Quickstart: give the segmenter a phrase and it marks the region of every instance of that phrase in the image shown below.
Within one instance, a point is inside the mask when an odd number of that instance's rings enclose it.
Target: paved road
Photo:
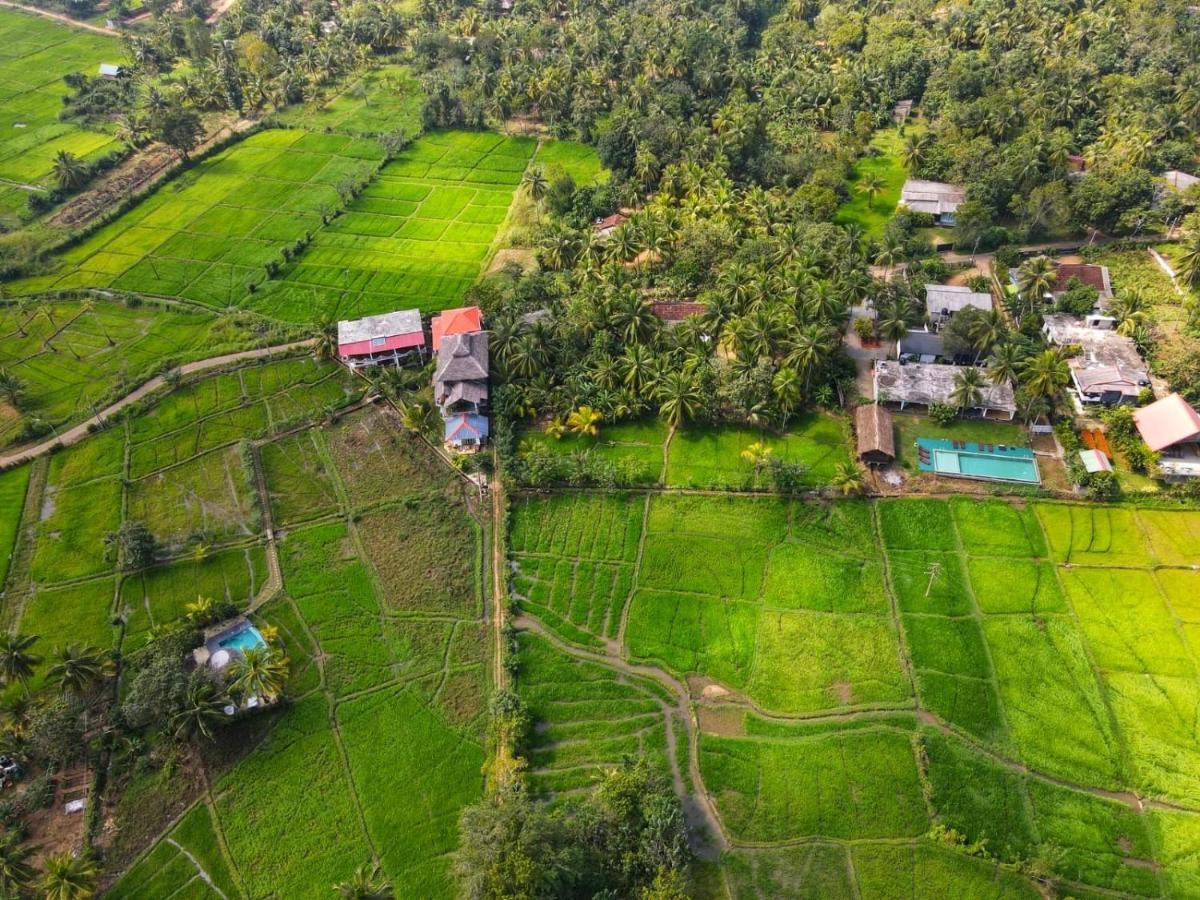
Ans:
[[[155,376],[124,397],[102,410],[98,414],[44,442],[15,452],[0,458],[0,469],[32,460],[58,447],[65,447],[76,443],[89,434],[89,428],[102,424],[114,414],[168,384],[163,376]],[[311,346],[316,340],[308,340],[232,353],[184,364],[177,371],[182,375],[192,374],[232,363],[284,353]]]
[[[22,10],[29,13],[53,19],[78,28],[109,36],[120,36],[121,33],[115,30],[85,22],[80,21],[65,15],[55,13],[48,10],[24,5],[6,0],[0,0],[0,6]]]

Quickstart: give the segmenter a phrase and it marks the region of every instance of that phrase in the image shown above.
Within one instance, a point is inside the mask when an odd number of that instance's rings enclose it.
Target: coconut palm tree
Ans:
[[[993,309],[975,317],[970,323],[968,330],[968,337],[977,353],[981,355],[988,353],[1004,336],[1008,330],[1002,313],[998,310]]]
[[[585,405],[571,412],[567,418],[566,427],[575,434],[597,437],[599,432],[599,424],[603,418],[601,413],[589,406]]]
[[[327,360],[336,358],[338,349],[337,322],[332,319],[323,319],[317,324],[313,352],[317,359]]]
[[[1052,291],[1057,280],[1057,269],[1054,263],[1049,257],[1039,256],[1022,263],[1018,270],[1017,285],[1020,298],[1026,302],[1028,309],[1032,310],[1044,302],[1045,297]]]
[[[46,674],[50,681],[58,683],[62,691],[78,699],[85,698],[93,694],[105,678],[108,667],[103,651],[95,647],[85,646],[77,642],[72,642],[59,649],[55,655],[55,661]]]
[[[931,143],[929,133],[916,134],[911,132],[906,136],[901,153],[901,160],[906,169],[911,173],[919,169],[924,160]]]
[[[1015,380],[1018,375],[1022,359],[1020,351],[1017,345],[1011,342],[997,345],[988,359],[987,376],[995,384],[1001,384]]]
[[[1179,258],[1179,276],[1183,282],[1194,289],[1200,289],[1200,229],[1192,233],[1184,242],[1183,247],[1184,252]]]
[[[1031,359],[1026,365],[1022,374],[1023,386],[1032,397],[1054,398],[1070,381],[1070,370],[1068,364],[1059,349],[1047,349]]]
[[[773,457],[773,448],[761,441],[755,441],[740,452],[740,458],[754,466],[756,474],[768,464]]]
[[[60,150],[55,157],[54,172],[57,183],[62,191],[75,191],[82,187],[88,179],[88,167],[79,157],[68,151]]]
[[[26,891],[32,886],[36,872],[29,862],[29,857],[34,853],[36,848],[23,845],[15,832],[10,831],[0,843],[0,896],[9,897],[19,897],[26,896]]]
[[[28,682],[37,666],[42,662],[42,657],[29,650],[38,639],[38,635],[24,635],[5,632],[0,634],[0,679],[5,685],[20,684],[28,694]]]
[[[358,867],[350,879],[334,886],[334,893],[343,900],[393,900],[394,892],[390,882],[383,878],[378,863]]]
[[[210,620],[216,607],[212,598],[198,595],[195,601],[192,601],[185,604],[186,618],[193,622]]]
[[[659,413],[671,427],[677,427],[687,420],[693,418],[700,406],[702,399],[700,392],[694,380],[681,371],[671,371],[661,380],[654,394],[655,398],[659,404]]]
[[[549,182],[545,175],[544,170],[539,166],[532,166],[523,174],[521,183],[526,189],[535,206],[540,210],[544,198],[549,188]]]
[[[1109,313],[1117,322],[1117,332],[1123,335],[1131,336],[1140,328],[1144,328],[1149,317],[1149,304],[1143,295],[1133,290],[1127,290],[1116,297],[1110,307]]]
[[[874,200],[879,193],[886,189],[887,185],[883,178],[878,173],[872,172],[868,172],[859,181],[856,187],[857,192],[867,194],[869,207],[873,208]]]
[[[891,341],[897,341],[903,338],[907,332],[909,327],[908,318],[910,311],[907,304],[902,300],[897,299],[885,304],[878,312],[877,325],[877,332],[885,339]]]
[[[970,408],[980,406],[983,400],[983,389],[985,380],[981,370],[975,367],[968,367],[955,374],[954,388],[951,393],[950,398],[958,409],[963,412]]]
[[[75,856],[68,852],[63,852],[46,858],[43,863],[44,873],[39,885],[42,897],[46,900],[89,900],[95,895],[98,867],[87,856]]]
[[[25,385],[22,379],[6,369],[0,369],[0,398],[14,409],[19,410],[23,401],[25,390]]]
[[[220,694],[215,685],[206,680],[195,680],[190,684],[182,707],[171,717],[170,726],[175,739],[181,743],[187,743],[199,737],[211,739],[216,725],[227,718],[224,708],[227,704],[227,699]]]
[[[280,652],[272,648],[247,648],[230,666],[230,689],[233,693],[245,696],[257,696],[268,702],[273,702],[282,691],[287,679],[290,661]]]
[[[862,472],[854,463],[837,463],[834,475],[831,480],[831,484],[839,489],[843,496],[849,496],[861,492],[863,485]]]

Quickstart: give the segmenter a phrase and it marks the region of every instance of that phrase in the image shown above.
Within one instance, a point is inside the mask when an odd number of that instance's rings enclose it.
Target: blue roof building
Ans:
[[[487,417],[480,415],[463,413],[444,418],[444,442],[447,447],[454,449],[477,448],[483,445],[487,440],[489,433],[489,421]]]

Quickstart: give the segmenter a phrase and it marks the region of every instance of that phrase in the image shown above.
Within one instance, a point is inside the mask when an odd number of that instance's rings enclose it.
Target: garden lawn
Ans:
[[[97,300],[92,307],[72,301],[47,303],[27,310],[15,305],[0,306],[0,366],[20,378],[25,388],[24,413],[59,427],[82,420],[167,367],[252,346],[257,340],[250,332],[208,314],[177,307],[162,309],[145,306],[133,307]],[[0,447],[17,439],[25,418],[0,416]]]
[[[806,470],[801,482],[814,486],[830,484],[839,463],[850,464],[849,440],[845,423],[836,417],[815,413],[803,417],[782,437],[755,429],[732,427],[695,427],[676,430],[670,444],[666,478],[669,487],[761,487],[767,484],[765,471],[756,472],[754,465],[740,456],[753,443],[762,443],[771,449],[774,458],[804,466]]]
[[[0,10],[0,83],[4,86],[0,103],[0,180],[0,218],[14,225],[25,216],[30,188],[54,188],[53,170],[56,155],[64,150],[88,161],[118,148],[115,136],[104,131],[85,129],[57,118],[69,89],[62,77],[77,71],[95,77],[100,62],[123,63],[126,57],[119,38],[92,33],[43,17],[5,8]]]
[[[449,132],[426,134],[384,166],[370,185],[287,266],[280,279],[263,286],[251,299],[248,306],[275,318],[290,321],[359,317],[414,305],[426,313],[457,305],[467,287],[477,279],[535,146],[531,139],[505,137],[487,132]]]
[[[268,264],[281,265],[285,248],[292,250],[320,228],[323,214],[332,214],[340,205],[338,186],[368,180],[385,156],[382,147],[373,141],[345,136],[334,140],[300,130],[265,130],[256,133],[174,177],[133,208],[58,256],[51,274],[13,284],[13,293],[76,288],[105,288],[185,299],[216,308],[257,304],[253,291],[266,279]],[[318,314],[286,317],[296,322],[319,318]]]
[[[570,177],[578,187],[599,184],[608,180],[609,174],[603,167],[595,149],[591,146],[580,142],[561,140],[549,140],[541,142],[534,158],[534,164],[542,167],[545,175],[551,183],[564,176]]]
[[[854,225],[863,230],[863,238],[876,239],[882,236],[886,225],[895,212],[907,174],[900,157],[904,140],[895,128],[877,130],[870,143],[868,153],[857,161],[847,186],[851,198],[840,206],[834,220],[840,225]],[[879,176],[885,187],[872,199],[858,190],[858,186],[870,173]],[[909,125],[908,131],[913,134],[918,128]]]
[[[16,544],[16,539],[24,506],[25,497],[31,471],[31,467],[27,465],[0,473],[0,591],[2,591],[7,578],[11,556]]]

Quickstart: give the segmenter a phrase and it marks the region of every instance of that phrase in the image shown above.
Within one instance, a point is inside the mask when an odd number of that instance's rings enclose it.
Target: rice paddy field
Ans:
[[[467,288],[478,278],[536,144],[533,140],[486,133],[448,132],[425,135],[387,164],[342,215],[325,228],[277,280],[264,287],[251,306],[277,320],[304,321],[327,315],[346,317],[368,315],[410,305],[430,312],[454,306]]]
[[[1044,870],[1060,896],[1194,896],[1200,893],[1200,746],[1194,730],[1199,701],[1200,511],[974,499],[850,501],[816,504],[765,497],[629,493],[514,497],[510,525],[513,595],[538,630],[524,633],[518,682],[541,723],[530,756],[535,785],[552,795],[573,791],[582,774],[635,747],[685,779],[687,795],[707,794],[730,845],[705,889],[728,896],[1037,896],[1027,872]],[[692,732],[671,719],[673,692],[655,712],[657,681],[637,693],[630,664],[640,673],[663,672],[685,686],[697,723]],[[687,779],[689,753],[695,753],[697,779]],[[664,752],[663,723],[671,727],[671,752]]]
[[[376,137],[400,129],[411,138],[422,131],[420,112],[424,99],[419,83],[404,65],[385,65],[372,70],[332,98],[286,108],[278,116],[279,121],[289,126],[361,137]]]
[[[20,412],[0,403],[0,447],[15,441],[28,419],[36,417],[57,428],[85,419],[166,367],[250,347],[258,339],[236,323],[198,309],[175,308],[132,307],[100,299],[90,302],[70,301],[0,305],[1,367],[17,377],[24,384]]]
[[[6,500],[0,520],[0,543],[4,548],[4,618],[22,633],[40,635],[40,653],[74,640],[106,648],[121,642],[126,649],[139,647],[154,627],[181,618],[199,595],[248,607],[268,581],[262,510],[247,445],[356,400],[359,389],[339,367],[301,357],[252,364],[189,382],[69,448],[0,476],[0,491]],[[159,560],[150,568],[132,575],[120,575],[105,538],[126,522],[141,522],[156,536]]]
[[[101,62],[120,63],[125,57],[119,39],[79,29],[39,16],[7,8],[0,10],[0,217],[16,223],[24,212],[30,192],[53,186],[54,157],[62,150],[87,160],[100,156],[118,147],[113,134],[85,129],[58,120],[63,98],[69,91],[62,77],[77,71],[94,77]]]

